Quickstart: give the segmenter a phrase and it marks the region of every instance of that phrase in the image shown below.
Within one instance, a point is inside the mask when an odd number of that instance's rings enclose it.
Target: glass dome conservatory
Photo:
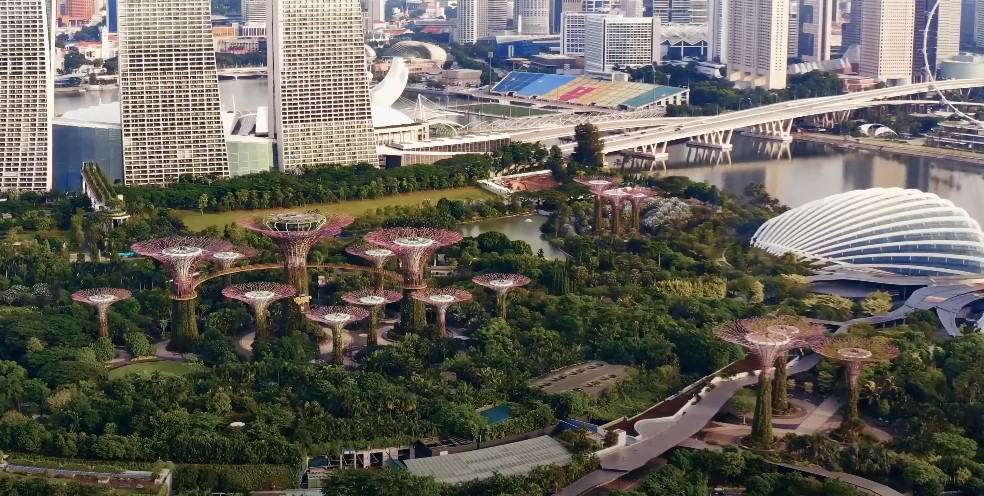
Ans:
[[[984,235],[979,224],[962,209],[935,195],[917,190],[896,188],[874,188],[837,194],[794,208],[764,223],[752,237],[752,245],[761,248],[774,255],[794,254],[802,259],[811,260],[819,264],[836,265],[916,276],[955,276],[984,274]]]

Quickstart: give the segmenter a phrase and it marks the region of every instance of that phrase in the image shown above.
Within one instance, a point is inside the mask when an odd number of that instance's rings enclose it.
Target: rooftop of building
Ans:
[[[542,436],[533,439],[472,451],[435,457],[404,460],[408,471],[419,476],[433,476],[438,482],[451,484],[492,477],[496,473],[507,476],[527,473],[535,467],[547,465],[568,465],[571,461],[571,455],[563,445],[548,436]]]
[[[565,103],[612,108],[640,108],[648,106],[665,99],[689,91],[684,88],[633,82],[623,82],[605,81],[576,76],[519,72],[512,72],[492,88],[491,92],[497,94],[505,94],[551,101],[560,101]]]

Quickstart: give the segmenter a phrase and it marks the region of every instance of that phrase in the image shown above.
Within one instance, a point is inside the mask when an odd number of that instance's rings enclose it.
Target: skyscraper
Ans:
[[[463,44],[473,44],[480,38],[485,36],[487,32],[485,19],[486,13],[485,5],[483,0],[459,0],[457,7],[457,17],[451,34],[452,42]]]
[[[833,25],[835,20],[836,10],[835,0],[800,0],[799,17],[799,23],[798,56],[805,61],[821,61],[830,59],[833,42]]]
[[[4,46],[0,64],[0,163],[0,190],[43,191],[52,188],[52,174],[51,121],[53,117],[53,35],[54,13],[50,9],[51,4],[45,0],[0,0],[0,43]]]
[[[842,48],[846,48],[853,45],[860,45],[862,22],[863,0],[850,0],[849,7],[848,21],[842,26]]]
[[[386,8],[386,0],[368,0],[368,5],[367,12],[369,16],[370,23],[379,22],[388,22]]]
[[[370,105],[361,8],[359,0],[272,0],[268,48],[268,74],[273,101],[270,125],[278,144],[279,169],[286,171],[296,171],[308,167],[330,164],[376,163],[375,141]]]
[[[860,50],[859,75],[871,78],[894,85],[911,82],[912,76],[913,46],[912,40],[914,31],[915,0],[864,0],[862,7],[862,24]]]
[[[508,22],[510,17],[510,11],[508,5],[508,0],[482,0],[478,3],[484,4],[486,11],[485,16],[485,31],[481,37],[500,34],[504,34],[508,28]]]
[[[974,44],[974,31],[976,16],[977,0],[962,0],[961,15],[960,40],[961,44]]]
[[[790,9],[788,41],[787,54],[788,52],[788,58],[798,58],[799,54],[800,20],[800,0],[790,0]]]
[[[928,58],[929,68],[935,76],[941,62],[959,54],[960,50],[960,37],[962,10],[962,0],[916,0],[915,5],[915,17],[913,43],[913,73],[914,81],[926,81],[926,63]],[[929,14],[937,1],[939,1],[939,6],[932,20],[929,19]],[[926,50],[924,53],[924,34],[926,41]]]
[[[727,63],[729,34],[728,33],[728,20],[729,0],[709,0],[708,27],[708,60],[723,63]]]
[[[121,122],[123,138],[124,180],[126,184],[166,184],[176,181],[180,175],[189,174],[229,176],[229,166],[222,122],[208,0],[119,0],[119,50]]]
[[[660,17],[662,23],[691,24],[702,24],[708,22],[709,10],[709,0],[653,0],[653,17]]]
[[[789,0],[729,0],[729,6],[726,13],[728,28],[728,77],[740,86],[747,87],[751,86],[769,89],[780,89],[786,87],[786,72],[788,49]]]
[[[658,18],[634,17],[625,17],[621,15],[585,15],[584,52],[586,72],[597,74],[610,74],[615,66],[639,66],[658,62],[660,58],[660,48],[659,43],[660,23]]]
[[[517,26],[520,33],[526,35],[543,35],[550,34],[550,0],[517,0],[516,3]]]
[[[241,0],[241,13],[244,22],[253,23],[267,23],[268,7],[266,0]]]

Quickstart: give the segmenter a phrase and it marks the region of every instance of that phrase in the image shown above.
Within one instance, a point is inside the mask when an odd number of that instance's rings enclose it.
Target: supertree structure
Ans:
[[[365,241],[392,251],[400,263],[404,278],[403,286],[404,292],[400,326],[404,332],[421,332],[426,324],[425,320],[424,307],[416,300],[408,297],[410,292],[426,287],[424,280],[424,274],[427,262],[438,249],[456,243],[462,239],[462,235],[454,231],[430,228],[392,228],[371,232],[365,235]]]
[[[815,352],[827,358],[840,362],[844,367],[846,372],[849,397],[844,409],[841,425],[837,432],[846,440],[853,440],[864,427],[858,412],[859,389],[858,384],[862,369],[869,364],[890,362],[899,355],[899,349],[883,338],[867,338],[845,334],[816,339],[812,343],[812,347]]]
[[[772,381],[774,377],[776,360],[792,349],[808,346],[806,342],[790,329],[783,328],[779,325],[769,324],[769,319],[747,319],[743,321],[731,322],[718,327],[713,331],[719,338],[742,347],[757,360],[760,371],[758,379],[758,389],[752,431],[748,439],[751,445],[761,447],[769,447],[773,444],[772,421]]]
[[[332,329],[333,349],[334,363],[339,366],[343,365],[343,344],[342,333],[346,325],[358,321],[362,320],[369,316],[369,312],[365,309],[353,306],[329,306],[327,307],[317,307],[312,309],[305,314],[307,318],[317,323],[326,325]]]
[[[172,278],[172,330],[174,345],[177,349],[187,349],[192,341],[198,338],[197,321],[195,315],[195,303],[196,295],[193,277],[196,270],[211,260],[211,255],[216,252],[229,251],[232,247],[231,243],[222,239],[207,237],[168,237],[148,240],[133,244],[130,249],[140,255],[150,257],[169,268]]]
[[[643,204],[647,199],[658,196],[658,192],[649,188],[639,187],[630,187],[621,189],[629,195],[625,198],[631,204],[632,210],[632,222],[631,229],[640,230],[640,223],[641,211]]]
[[[747,319],[740,321],[740,325],[753,332],[774,331],[784,333],[797,339],[800,347],[809,347],[811,340],[825,335],[826,331],[824,327],[804,317],[796,316],[773,316]],[[782,352],[776,360],[772,394],[772,413],[785,413],[789,411],[787,376],[787,354]]]
[[[601,192],[601,197],[610,202],[612,206],[611,219],[611,231],[612,235],[617,236],[621,234],[621,226],[622,208],[623,204],[629,200],[630,194],[623,188],[613,188]]]
[[[593,232],[598,235],[602,217],[602,194],[604,191],[614,187],[620,182],[619,178],[612,176],[607,176],[591,175],[589,176],[579,176],[574,179],[577,183],[581,184],[587,187],[595,197]]]
[[[433,306],[436,310],[438,325],[438,337],[445,337],[447,334],[446,321],[446,313],[448,308],[452,306],[470,301],[472,298],[472,294],[464,290],[453,288],[425,288],[412,293],[411,297],[420,302]]]
[[[383,268],[386,262],[394,257],[395,253],[391,250],[366,243],[359,243],[347,246],[345,252],[369,261],[373,264],[375,279],[375,289],[382,292],[384,279],[383,274]]]
[[[305,295],[308,293],[307,256],[312,246],[321,239],[338,235],[342,230],[353,222],[354,218],[346,214],[330,213],[325,214],[315,211],[288,211],[268,215],[240,217],[236,222],[242,227],[261,233],[276,243],[284,259],[284,267],[287,274],[288,283],[295,287],[299,294]]]
[[[71,295],[72,299],[77,302],[86,304],[96,308],[98,319],[100,337],[108,337],[109,333],[107,315],[109,307],[116,302],[130,298],[133,294],[126,289],[116,288],[94,288],[77,291]]]
[[[211,257],[216,266],[222,271],[226,271],[230,269],[238,263],[256,256],[260,253],[260,250],[250,247],[236,246],[227,251],[214,252]],[[226,274],[224,278],[226,287],[231,284],[231,274]]]
[[[506,318],[506,302],[508,293],[512,290],[529,284],[532,281],[527,277],[519,274],[499,273],[492,273],[473,277],[472,281],[477,284],[492,290],[496,293],[499,317]]]
[[[292,286],[285,284],[270,282],[254,282],[225,287],[222,291],[223,296],[243,302],[250,306],[254,311],[256,326],[256,338],[265,336],[268,325],[268,318],[267,314],[269,306],[276,301],[296,295],[296,289]]]
[[[383,290],[360,290],[345,293],[341,295],[342,301],[352,305],[367,307],[370,312],[370,323],[367,343],[370,347],[378,344],[378,331],[379,311],[386,305],[401,301],[402,295],[398,292]]]

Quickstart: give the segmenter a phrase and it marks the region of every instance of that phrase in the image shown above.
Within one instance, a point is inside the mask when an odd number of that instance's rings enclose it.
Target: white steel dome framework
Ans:
[[[915,276],[959,276],[984,274],[984,235],[979,224],[962,209],[933,194],[911,189],[891,188],[874,188],[837,194],[794,208],[764,223],[752,237],[752,244],[774,255],[794,254],[800,258],[826,264]]]

